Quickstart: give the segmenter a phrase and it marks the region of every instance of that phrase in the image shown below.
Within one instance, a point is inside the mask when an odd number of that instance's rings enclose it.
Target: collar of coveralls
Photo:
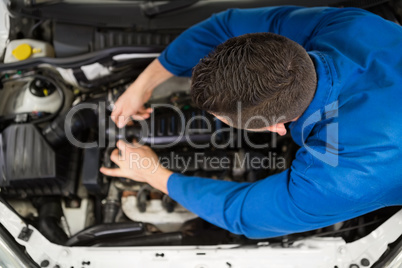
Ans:
[[[309,54],[315,66],[317,77],[317,88],[313,100],[301,116],[289,126],[293,140],[300,146],[303,146],[307,138],[310,134],[315,125],[320,123],[321,119],[325,119],[323,115],[326,110],[331,109],[337,104],[335,103],[339,95],[339,90],[333,86],[333,78],[332,73],[336,70],[331,69],[330,58],[326,55],[317,51],[310,51]]]

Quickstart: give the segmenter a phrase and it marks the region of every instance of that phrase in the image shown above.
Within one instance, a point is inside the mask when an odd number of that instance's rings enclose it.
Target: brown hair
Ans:
[[[236,127],[244,128],[247,121],[254,116],[264,118],[270,122],[268,125],[290,121],[301,115],[311,102],[315,92],[317,82],[315,68],[313,63],[305,49],[295,42],[285,37],[271,33],[253,33],[232,38],[217,47],[214,51],[200,61],[193,71],[191,92],[194,103],[200,108],[212,113],[229,118]],[[254,129],[266,127],[267,123],[259,119],[248,121],[247,128]],[[237,111],[239,102],[241,106],[241,115]]]

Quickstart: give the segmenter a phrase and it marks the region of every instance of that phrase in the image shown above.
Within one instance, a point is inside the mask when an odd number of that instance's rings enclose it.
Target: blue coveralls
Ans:
[[[251,238],[266,238],[315,229],[352,218],[386,206],[402,205],[402,27],[366,11],[352,8],[339,9],[333,8],[306,8],[287,6],[252,9],[233,9],[217,14],[187,30],[168,46],[159,58],[162,65],[173,74],[180,76],[191,76],[191,70],[198,62],[219,44],[232,37],[254,32],[271,32],[285,36],[303,46],[312,58],[317,72],[318,86],[313,100],[301,117],[290,125],[291,134],[295,142],[301,146],[290,169],[254,183],[239,183],[173,174],[168,181],[168,192],[172,198],[207,221],[237,234],[243,234]]]

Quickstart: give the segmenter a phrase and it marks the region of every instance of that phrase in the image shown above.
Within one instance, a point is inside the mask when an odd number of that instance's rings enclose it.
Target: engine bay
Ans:
[[[107,90],[73,89],[56,70],[35,68],[29,71],[18,73],[6,73],[3,77],[3,88],[0,98],[4,102],[1,119],[1,149],[0,160],[3,172],[1,183],[3,197],[21,199],[14,202],[17,210],[19,206],[30,207],[23,215],[40,224],[42,216],[47,218],[46,213],[64,215],[65,231],[61,224],[62,218],[56,217],[64,238],[79,234],[81,230],[68,228],[68,223],[72,221],[67,215],[84,206],[82,218],[88,217],[80,228],[92,231],[90,226],[103,225],[109,232],[130,225],[137,227],[134,236],[149,233],[167,234],[163,238],[173,244],[181,243],[182,238],[181,230],[191,233],[199,232],[197,225],[208,225],[167,196],[147,185],[122,178],[107,178],[98,171],[101,166],[111,167],[110,154],[117,140],[122,139],[128,143],[135,139],[148,145],[156,151],[162,164],[173,171],[222,180],[253,182],[284,170],[289,166],[298,147],[288,137],[280,138],[275,135],[264,133],[248,133],[231,128],[205,112],[193,107],[189,93],[189,81],[185,78],[174,78],[157,89],[149,104],[155,111],[150,119],[143,122],[135,122],[119,130],[110,119],[110,111],[113,104],[130,83],[124,82],[116,85],[104,85]],[[266,162],[257,168],[251,166],[252,161]],[[260,146],[260,150],[251,149],[250,144]],[[223,161],[226,165],[217,165]],[[48,207],[54,205],[53,211]]]
[[[109,157],[118,139],[129,143],[134,139],[154,149],[163,165],[176,172],[221,180],[241,182],[254,182],[289,168],[298,148],[289,135],[281,137],[271,133],[249,132],[232,128],[205,112],[193,107],[189,93],[189,80],[185,78],[174,78],[159,86],[148,103],[154,110],[150,119],[143,121],[133,121],[119,130],[110,118],[113,104],[135,77],[122,77],[115,82],[113,71],[101,79],[106,82],[100,87],[87,88],[72,85],[63,78],[59,68],[37,67],[22,71],[3,72],[2,80],[0,127],[1,196],[26,220],[36,226],[50,242],[68,246],[141,246],[186,245],[246,244],[259,242],[221,229],[199,218],[166,195],[148,185],[123,178],[106,177],[98,171],[101,166],[114,167]],[[268,239],[282,244],[311,235],[345,235],[349,239],[363,236],[387,218],[381,213],[374,213],[324,229],[290,236]],[[128,65],[118,68],[132,68],[133,62],[129,61]],[[396,210],[389,209],[382,212],[388,215]]]
[[[220,180],[252,183],[290,168],[298,149],[289,134],[282,137],[272,133],[249,132],[232,128],[211,115],[194,107],[190,95],[190,79],[175,77],[157,87],[147,105],[154,109],[151,118],[144,121],[133,121],[120,130],[110,118],[115,101],[145,68],[181,30],[176,20],[170,30],[158,31],[152,28],[160,27],[170,18],[162,16],[148,23],[141,21],[140,30],[127,33],[117,24],[107,29],[98,25],[82,26],[57,18],[46,17],[38,19],[31,16],[23,23],[21,19],[11,21],[10,39],[21,40],[34,48],[37,42],[51,42],[55,50],[46,57],[33,57],[22,61],[12,60],[0,65],[0,199],[26,222],[38,229],[51,243],[71,247],[79,246],[98,247],[201,245],[219,245],[228,244],[255,245],[266,242],[285,249],[301,239],[316,237],[341,237],[349,243],[367,235],[397,212],[399,207],[382,209],[360,217],[317,230],[268,239],[254,240],[228,232],[205,221],[183,207],[168,196],[146,184],[122,178],[106,177],[98,171],[102,166],[114,167],[109,157],[119,139],[129,143],[135,140],[149,146],[156,152],[162,165],[175,172]],[[79,38],[69,44],[66,36],[73,31],[84,36],[90,32],[92,42],[90,46]],[[52,5],[38,7],[44,17]],[[120,39],[126,41],[115,44]]]

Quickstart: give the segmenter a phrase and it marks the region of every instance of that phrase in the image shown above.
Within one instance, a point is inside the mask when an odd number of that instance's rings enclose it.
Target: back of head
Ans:
[[[232,38],[217,47],[215,51],[200,61],[193,71],[192,82],[192,99],[198,107],[212,113],[225,117],[230,120],[233,126],[241,128],[256,129],[293,120],[302,114],[313,99],[317,83],[314,65],[304,48],[295,42],[285,37],[270,33],[254,33]]]

